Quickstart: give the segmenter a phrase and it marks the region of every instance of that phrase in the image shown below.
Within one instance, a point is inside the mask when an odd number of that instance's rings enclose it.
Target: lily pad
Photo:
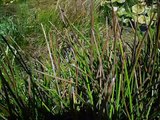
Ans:
[[[139,17],[138,15],[138,23],[143,24],[147,23],[146,22],[146,19],[144,15],[140,15]]]
[[[132,12],[136,14],[141,14],[145,11],[145,7],[143,5],[135,4],[136,5],[132,6]]]

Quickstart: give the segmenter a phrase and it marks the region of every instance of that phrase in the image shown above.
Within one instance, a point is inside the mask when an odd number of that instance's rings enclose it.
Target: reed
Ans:
[[[131,30],[138,42],[131,40],[126,45],[126,40],[123,39],[122,28],[124,27],[120,22],[119,18],[114,10],[112,5],[110,13],[111,18],[106,17],[104,22],[99,19],[102,15],[98,1],[90,0],[90,10],[85,17],[78,21],[69,16],[66,9],[70,3],[64,2],[66,3],[66,8],[62,9],[63,4],[61,0],[58,0],[54,11],[55,16],[44,14],[38,19],[35,25],[39,25],[35,34],[39,35],[39,41],[36,45],[47,50],[43,49],[44,54],[40,54],[40,57],[26,56],[26,50],[22,50],[15,40],[13,34],[6,35],[6,34],[1,35],[0,48],[1,53],[0,66],[0,119],[30,119],[43,120],[47,119],[68,120],[78,120],[82,119],[86,120],[127,119],[131,120],[138,119],[158,119],[160,115],[159,97],[160,87],[160,72],[159,68],[160,64],[159,31],[160,15],[158,14],[157,20],[153,22],[154,13],[145,33],[142,33],[138,26],[133,26]],[[87,0],[80,5],[87,5]],[[49,18],[47,22],[42,19]],[[28,37],[24,35],[24,41]],[[112,18],[112,22],[108,20]],[[156,24],[150,24],[154,22]]]

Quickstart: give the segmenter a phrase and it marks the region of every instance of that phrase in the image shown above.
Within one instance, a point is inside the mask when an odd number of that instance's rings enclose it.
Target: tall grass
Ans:
[[[32,58],[30,62],[17,44],[11,44],[7,41],[14,41],[9,37],[1,35],[0,49],[1,53],[0,70],[0,94],[0,117],[3,119],[47,119],[68,120],[93,119],[97,120],[114,119],[128,119],[132,120],[137,119],[158,119],[160,116],[160,97],[159,93],[160,83],[160,64],[159,33],[160,15],[158,15],[157,20],[153,26],[149,23],[147,30],[143,34],[136,25],[132,30],[135,35],[135,42],[130,40],[134,44],[126,44],[126,40],[123,39],[121,29],[123,26],[120,25],[116,12],[112,9],[111,14],[112,18],[111,27],[108,23],[108,18],[106,18],[106,23],[104,24],[99,22],[98,17],[98,2],[91,1],[90,11],[89,15],[81,21],[73,22],[67,13],[66,13],[58,3],[56,9],[59,16],[60,25],[56,26],[54,22],[50,21],[47,23],[41,23],[42,33],[44,37],[42,38],[46,47],[47,51],[44,56]],[[150,23],[153,22],[151,18]],[[112,32],[113,37],[110,36]]]

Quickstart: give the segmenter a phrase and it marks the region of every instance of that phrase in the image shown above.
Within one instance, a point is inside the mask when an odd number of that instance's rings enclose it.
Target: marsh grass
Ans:
[[[54,21],[54,17],[48,17],[51,13],[46,13],[41,15],[38,20],[41,31],[39,31],[42,35],[40,36],[43,44],[39,44],[43,49],[45,44],[45,55],[43,54],[39,57],[30,58],[29,62],[25,54],[17,44],[10,44],[9,41],[12,41],[12,37],[8,37],[1,35],[0,49],[1,53],[0,70],[0,88],[1,92],[0,96],[0,117],[3,119],[37,119],[78,120],[82,119],[87,120],[124,119],[158,119],[160,111],[159,95],[160,81],[160,71],[159,64],[160,58],[159,45],[159,29],[160,19],[158,15],[155,26],[149,26],[143,35],[136,25],[132,30],[135,36],[135,42],[129,40],[133,44],[126,44],[126,40],[124,40],[121,34],[121,28],[124,27],[120,25],[116,12],[112,10],[111,13],[112,18],[111,27],[107,19],[105,24],[99,22],[98,17],[98,2],[93,3],[92,0],[89,14],[83,20],[75,21],[63,10],[59,3],[56,12],[56,19],[60,25],[56,25],[57,21]],[[49,18],[48,21],[45,17]],[[111,38],[111,32],[113,36]]]

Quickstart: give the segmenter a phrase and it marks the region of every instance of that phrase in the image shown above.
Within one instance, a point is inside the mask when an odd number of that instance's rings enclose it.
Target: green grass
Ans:
[[[72,2],[65,1],[64,3],[61,1],[55,5],[56,9],[42,9],[45,4],[41,5],[39,0],[39,10],[35,11],[29,7],[29,3],[21,3],[19,9],[24,11],[17,11],[18,17],[14,18],[11,16],[10,18],[4,17],[9,21],[13,21],[13,24],[4,20],[0,23],[0,28],[2,28],[0,32],[0,58],[0,119],[36,119],[76,120],[82,119],[86,120],[127,119],[133,120],[150,119],[159,119],[160,115],[160,105],[159,101],[160,83],[160,69],[159,28],[160,20],[158,14],[156,24],[149,24],[148,28],[143,34],[136,25],[134,28],[130,29],[132,33],[127,35],[135,36],[132,41],[130,37],[126,37],[126,33],[121,33],[120,28],[125,26],[120,25],[117,15],[110,11],[111,21],[107,21],[100,19],[103,15],[97,0],[90,9],[79,11],[86,14],[72,14],[72,10],[77,8],[68,8]],[[65,6],[64,11],[58,5]],[[87,1],[84,5],[88,5]]]

